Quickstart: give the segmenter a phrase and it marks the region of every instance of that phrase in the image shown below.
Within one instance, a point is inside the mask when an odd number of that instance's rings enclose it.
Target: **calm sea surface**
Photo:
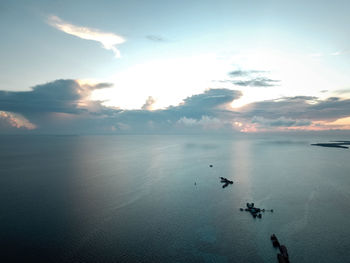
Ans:
[[[280,137],[272,138],[237,138],[198,136],[0,136],[0,262],[245,262],[277,262],[277,250],[273,248],[269,237],[273,232],[287,246],[291,262],[300,263],[321,262],[350,262],[350,150],[345,149],[314,147],[309,144],[335,139],[349,140],[349,138]],[[254,219],[249,213],[238,211],[248,202],[253,202],[260,208],[274,209],[274,213],[264,213],[262,219]],[[236,183],[223,189],[218,176],[230,178]]]

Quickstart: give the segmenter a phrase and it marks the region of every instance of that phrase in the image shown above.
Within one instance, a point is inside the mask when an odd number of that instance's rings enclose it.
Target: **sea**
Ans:
[[[318,147],[309,144],[337,140],[349,140],[349,137],[289,135],[238,136],[218,135],[109,135],[83,136],[23,135],[0,136],[0,262],[9,262],[218,262],[222,263],[241,262],[277,262],[278,249],[273,247],[270,237],[273,233],[288,250],[290,262],[311,263],[350,262],[350,149]],[[255,218],[248,212],[239,210],[249,202],[270,211],[262,212],[262,218]],[[235,182],[223,189],[220,177],[224,177]]]

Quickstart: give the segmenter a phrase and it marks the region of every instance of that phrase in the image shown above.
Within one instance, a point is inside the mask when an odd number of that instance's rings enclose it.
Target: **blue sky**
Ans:
[[[177,129],[224,130],[230,132],[248,132],[297,129],[348,129],[350,125],[349,99],[350,93],[350,46],[349,17],[350,3],[345,1],[201,1],[0,1],[0,31],[2,38],[0,45],[0,129],[5,133],[33,131],[50,132],[57,130],[64,132],[88,131],[95,132],[135,132],[147,129],[151,132]],[[230,101],[220,100],[213,106],[193,108],[189,112],[186,104],[197,95],[208,100],[210,96],[227,97]],[[68,93],[57,102],[52,100],[53,92],[59,94]],[[33,103],[38,109],[22,108],[23,99],[26,105]],[[289,111],[276,113],[283,103]],[[316,104],[323,113],[324,118],[315,113]],[[58,104],[59,108],[48,107],[49,103]],[[100,89],[97,83],[105,83]]]

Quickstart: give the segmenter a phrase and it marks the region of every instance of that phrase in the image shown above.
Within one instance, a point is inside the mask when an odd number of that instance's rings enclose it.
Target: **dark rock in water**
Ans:
[[[280,244],[275,234],[272,234],[270,238],[272,242],[274,247],[280,247]]]
[[[213,167],[213,165],[209,165],[209,167]]]
[[[283,257],[281,254],[277,254],[277,258],[279,263],[289,263],[289,260],[288,259]]]
[[[274,247],[280,247],[280,244],[276,236],[274,235],[276,234],[272,234],[270,238],[272,242]]]
[[[284,245],[281,245],[279,248],[282,255],[284,257],[288,259],[289,257],[287,249]]]
[[[278,240],[274,240],[273,242],[273,246],[276,247],[280,247],[280,244]]]
[[[275,234],[272,234],[270,238],[273,243],[274,248],[275,247],[278,247],[280,251],[281,252],[277,254],[277,258],[279,263],[289,263],[289,257],[288,252],[286,246],[280,244]]]

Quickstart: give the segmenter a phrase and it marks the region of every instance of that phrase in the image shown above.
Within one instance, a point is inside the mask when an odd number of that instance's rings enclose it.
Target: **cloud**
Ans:
[[[260,117],[254,116],[251,122],[254,123],[261,125],[265,127],[267,126],[278,127],[294,127],[309,126],[313,123],[309,120],[294,120],[289,118],[283,117],[284,116],[274,119],[267,119],[263,117]]]
[[[146,38],[147,39],[154,42],[166,42],[167,40],[161,36],[157,35],[147,35]]]
[[[350,94],[350,89],[342,89],[334,91],[334,93],[341,95],[348,94]]]
[[[122,37],[113,33],[107,32],[103,32],[97,29],[79,26],[74,25],[64,21],[56,16],[49,16],[48,21],[49,24],[59,30],[71,35],[73,35],[82,39],[91,40],[101,43],[102,47],[106,49],[114,52],[116,58],[120,58],[120,51],[115,46],[125,42],[125,39]]]
[[[77,113],[85,111],[93,112],[103,107],[99,102],[89,100],[92,91],[98,89],[109,87],[112,84],[102,83],[95,85],[80,85],[76,80],[64,80],[62,79],[44,84],[35,86],[29,91],[0,91],[0,110],[19,113],[26,115],[33,113],[53,112],[60,113]]]
[[[27,120],[27,119],[20,115],[8,112],[2,111],[0,111],[0,130],[2,131],[7,130],[11,130],[11,128],[21,129],[32,130],[36,128],[36,126]]]
[[[103,106],[101,101],[93,101],[89,98],[94,90],[110,87],[109,83],[98,83],[94,85],[83,84],[77,80],[67,80],[59,80],[35,86],[28,91],[0,91],[0,111],[7,112],[7,122],[17,126],[11,122],[9,116],[22,116],[36,128],[37,132],[44,133],[125,133],[169,132],[188,130],[188,123],[193,119],[196,123],[193,130],[225,128],[227,116],[234,114],[229,109],[230,103],[241,96],[241,92],[227,89],[209,89],[202,93],[191,96],[183,100],[182,104],[175,106],[170,106],[164,109],[150,111],[155,101],[153,97],[148,98],[141,110],[124,110],[116,108]]]
[[[319,102],[309,107],[308,110],[310,110],[310,115],[314,118],[316,118],[322,120],[322,119],[333,120],[350,116],[350,99],[343,99],[339,97],[331,97],[327,99]]]
[[[266,73],[268,71],[254,70],[237,70],[229,72],[229,76],[234,77],[250,76],[254,74]]]
[[[219,127],[227,130],[231,124],[227,123],[226,119],[235,114],[228,109],[230,103],[241,96],[241,92],[227,89],[209,89],[202,93],[194,95],[184,99],[182,103],[176,106],[170,106],[164,109],[160,109],[151,111],[143,109],[139,110],[123,110],[110,117],[109,122],[118,122],[129,125],[128,132],[140,132],[144,133],[151,132],[151,133],[158,132],[196,132],[205,130],[208,131],[216,129]]]
[[[236,130],[245,132],[254,131],[271,131],[275,130],[321,128],[325,129],[350,127],[348,120],[350,113],[350,100],[339,97],[331,97],[324,100],[311,96],[304,96],[286,97],[252,103],[240,108],[231,108],[230,104],[242,96],[240,91],[228,89],[208,89],[202,93],[193,95],[186,98],[178,105],[156,110],[151,110],[155,100],[149,96],[141,110],[126,110],[103,106],[101,101],[93,101],[89,98],[94,90],[110,87],[108,83],[87,84],[74,80],[57,80],[52,82],[34,86],[30,91],[0,91],[0,132],[16,130],[23,131],[33,129],[39,133],[149,133],[172,133],[225,132],[232,133]]]
[[[286,97],[275,100],[270,100],[252,103],[241,108],[240,111],[241,116],[248,118],[252,118],[255,116],[263,117],[269,119],[276,119],[282,117],[290,119],[302,119],[316,121],[322,120],[325,121],[333,121],[340,118],[350,116],[350,99],[343,99],[339,97],[330,97],[325,100],[321,100],[315,97],[309,96],[297,96],[295,97]]]
[[[195,127],[199,126],[205,129],[206,130],[216,130],[221,128],[227,123],[219,118],[211,117],[205,115],[200,118],[201,119],[196,119],[184,117],[180,118],[177,122],[178,125],[188,127]]]
[[[229,82],[233,84],[239,86],[248,87],[269,87],[276,86],[278,85],[280,81],[269,78],[262,76],[267,73],[269,73],[267,71],[257,70],[236,70],[228,73],[228,75],[232,78],[229,80],[224,80],[221,82]]]
[[[246,80],[231,81],[231,83],[232,83],[239,86],[243,86],[260,87],[270,87],[275,86],[281,81],[262,77],[260,77],[258,78]]]
[[[144,105],[143,105],[141,109],[144,110],[152,110],[152,107],[153,105],[156,101],[153,97],[149,96],[146,101]]]
[[[235,99],[238,99],[243,94],[239,91],[238,91],[227,89],[209,89],[204,92],[205,93],[194,95],[185,99],[184,100],[180,107],[185,108],[202,109],[200,110],[207,109],[212,109],[217,107],[220,106],[226,105],[231,102]]]

